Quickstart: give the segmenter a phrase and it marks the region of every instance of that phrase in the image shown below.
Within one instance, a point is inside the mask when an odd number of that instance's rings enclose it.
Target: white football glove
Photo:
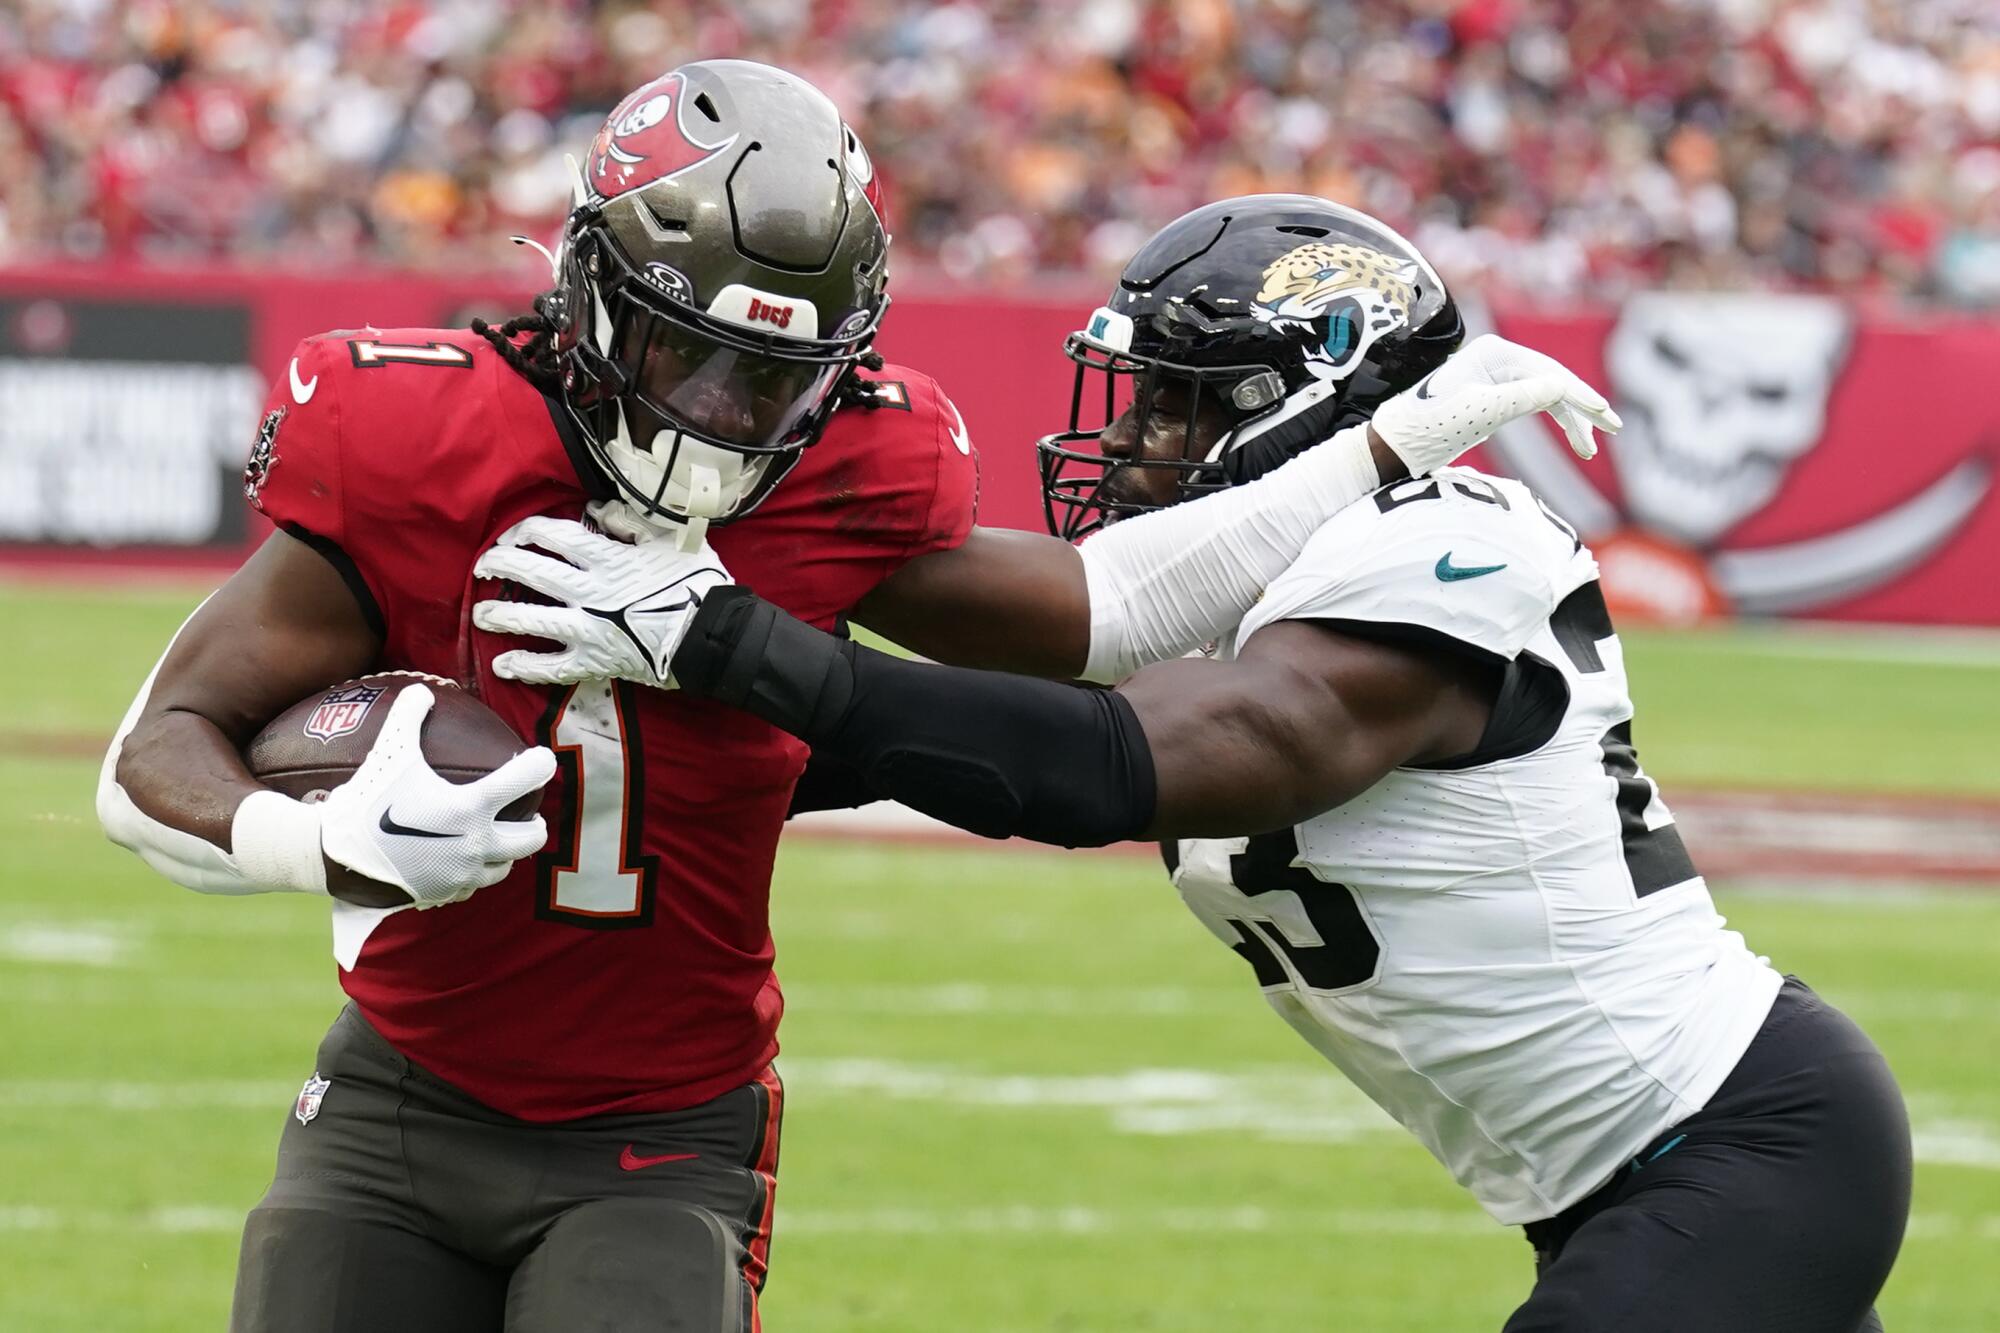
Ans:
[[[319,809],[322,850],[327,858],[366,877],[404,889],[421,908],[457,901],[504,878],[515,861],[543,849],[548,830],[540,814],[523,821],[498,819],[499,812],[515,800],[546,785],[557,771],[553,752],[537,745],[520,753],[492,773],[468,784],[454,784],[435,773],[421,751],[420,730],[435,701],[428,685],[407,686],[393,702],[367,758],[348,781],[332,789]]]
[[[503,678],[538,684],[566,684],[595,679],[619,679],[671,689],[669,670],[673,655],[708,590],[734,582],[705,541],[689,552],[666,538],[629,543],[593,531],[577,521],[533,516],[511,527],[474,565],[477,577],[509,580],[563,604],[554,606],[501,600],[483,600],[473,607],[473,624],[486,631],[551,640],[563,646],[556,652],[507,651],[494,658],[493,670]],[[562,559],[523,549],[531,545],[554,553]]]
[[[1623,424],[1603,396],[1553,358],[1490,333],[1471,340],[1422,382],[1381,404],[1370,424],[1415,478],[1449,463],[1511,421],[1546,410],[1556,420],[1576,455],[1587,460],[1598,452],[1591,427],[1615,434]]]

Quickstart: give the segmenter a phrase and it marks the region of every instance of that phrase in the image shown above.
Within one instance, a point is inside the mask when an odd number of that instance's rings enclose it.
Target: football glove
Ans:
[[[508,529],[474,566],[477,577],[511,581],[562,604],[551,605],[499,600],[483,600],[473,607],[473,624],[486,631],[550,640],[562,646],[555,652],[507,651],[494,658],[493,670],[503,678],[537,684],[566,684],[595,679],[618,679],[671,689],[671,660],[707,590],[734,582],[705,541],[687,552],[666,538],[630,543],[597,533],[577,521],[533,516]]]
[[[435,773],[422,752],[419,732],[435,701],[429,686],[418,684],[404,689],[394,700],[368,756],[349,780],[333,788],[319,807],[321,848],[328,859],[368,878],[404,889],[419,908],[457,901],[504,878],[516,860],[541,850],[548,838],[546,825],[540,814],[526,820],[499,820],[500,811],[515,800],[544,786],[556,774],[555,756],[546,747],[527,748],[492,773],[467,784],[454,784]]]
[[[1511,421],[1545,411],[1556,420],[1576,455],[1587,460],[1598,452],[1591,427],[1615,434],[1623,424],[1603,396],[1553,358],[1488,333],[1465,345],[1427,378],[1382,404],[1370,422],[1384,443],[1401,458],[1414,478],[1446,465]]]

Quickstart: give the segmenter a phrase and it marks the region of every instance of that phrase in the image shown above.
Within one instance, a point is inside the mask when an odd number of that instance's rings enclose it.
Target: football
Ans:
[[[245,751],[246,766],[255,778],[283,794],[310,802],[324,799],[330,790],[348,780],[365,760],[397,695],[414,684],[430,685],[436,700],[421,729],[422,749],[433,770],[450,782],[473,782],[498,768],[528,746],[486,705],[451,680],[421,673],[396,671],[366,675],[314,693],[275,718],[252,741]],[[363,906],[396,906],[409,901],[402,889],[353,876],[335,895]],[[528,819],[537,811],[541,792],[527,793],[502,811],[502,819]]]

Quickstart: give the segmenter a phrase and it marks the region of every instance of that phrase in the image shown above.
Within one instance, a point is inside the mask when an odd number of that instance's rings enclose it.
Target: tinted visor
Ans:
[[[660,418],[663,424],[747,452],[774,449],[793,443],[846,368],[846,362],[789,357],[780,352],[729,345],[666,314],[635,304],[627,305],[614,345],[614,356],[627,375],[627,396]]]

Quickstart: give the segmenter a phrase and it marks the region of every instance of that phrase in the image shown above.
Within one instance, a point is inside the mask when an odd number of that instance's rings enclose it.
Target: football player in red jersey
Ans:
[[[652,581],[647,554],[712,546],[739,582],[821,629],[845,616],[956,660],[1070,676],[1182,651],[1240,614],[1325,517],[1386,479],[1442,465],[1473,442],[1458,432],[1391,442],[1351,429],[1262,480],[1107,532],[1088,557],[1055,538],[974,528],[977,466],[956,409],[921,371],[882,365],[867,350],[884,311],[886,242],[866,153],[821,93],[781,70],[728,60],[684,65],[630,95],[595,140],[557,261],[558,283],[532,317],[495,330],[350,330],[306,339],[273,391],[246,477],[246,495],[279,529],[182,628],[118,731],[100,779],[99,813],[110,835],[179,883],[210,892],[330,893],[347,1008],[333,1026],[281,1139],[276,1181],[246,1223],[232,1326],[239,1330],[483,1333],[604,1328],[754,1329],[770,1239],[782,1090],[771,1068],[781,1007],[767,914],[770,870],[806,747],[748,714],[617,678],[666,669],[656,625],[681,622],[687,587]],[[428,701],[423,687],[400,694],[363,769],[318,806],[293,801],[251,779],[239,751],[269,718],[325,685],[383,667],[430,672],[469,687],[534,745],[485,781],[456,787],[432,773],[415,741]],[[496,600],[535,544],[586,563],[610,547],[635,559],[588,590],[616,658],[573,686],[536,686],[494,670],[564,607]],[[1380,402],[1434,368],[1459,341],[1459,316],[1428,269],[1410,271],[1397,321],[1371,332],[1348,367]],[[1360,398],[1274,371],[1237,395],[1235,444],[1291,451],[1323,439]],[[1492,387],[1509,415],[1562,406],[1586,391],[1552,372]],[[495,818],[509,801],[546,784],[541,816],[522,825]],[[1273,339],[1325,339],[1305,321]]]

